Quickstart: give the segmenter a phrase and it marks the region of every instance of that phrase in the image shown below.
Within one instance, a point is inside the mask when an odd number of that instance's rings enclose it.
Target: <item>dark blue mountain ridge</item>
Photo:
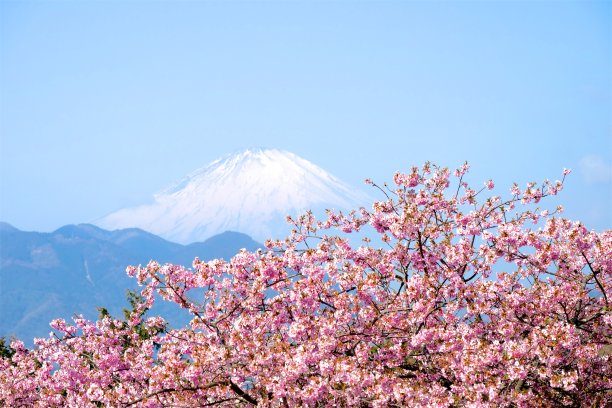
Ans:
[[[0,231],[3,230],[17,230],[17,228],[16,228],[10,224],[5,222],[0,221]]]
[[[203,260],[218,258],[229,259],[242,248],[253,251],[264,246],[244,234],[229,231],[212,237],[205,241],[184,245],[174,243],[137,228],[108,231],[90,224],[67,225],[49,233],[21,231],[7,223],[0,222],[0,336],[15,336],[30,344],[33,338],[47,336],[50,330],[49,323],[53,318],[69,318],[77,313],[93,319],[97,316],[97,307],[105,307],[114,315],[120,316],[122,308],[127,307],[125,295],[127,289],[137,289],[135,280],[128,277],[125,270],[128,265],[145,265],[151,260],[190,266],[196,256]],[[161,315],[178,324],[184,323],[185,317],[180,310],[165,302],[160,302],[158,310]]]

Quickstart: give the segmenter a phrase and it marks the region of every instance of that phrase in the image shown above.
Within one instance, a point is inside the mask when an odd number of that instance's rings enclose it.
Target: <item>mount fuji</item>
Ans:
[[[309,209],[317,212],[326,208],[351,209],[367,203],[367,195],[349,186],[316,165],[290,152],[274,149],[253,148],[240,151],[217,160],[195,171],[177,183],[154,195],[152,202],[135,207],[121,209],[93,222],[102,228],[115,229],[134,227],[151,232],[171,241],[182,243],[201,241],[224,231],[236,231],[247,234],[261,242],[269,238],[283,238],[291,230],[285,221],[286,215],[298,215]]]

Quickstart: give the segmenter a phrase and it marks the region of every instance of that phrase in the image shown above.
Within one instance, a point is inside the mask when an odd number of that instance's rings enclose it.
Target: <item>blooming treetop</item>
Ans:
[[[384,199],[347,215],[329,211],[326,219],[319,221],[309,212],[292,221],[294,228],[287,240],[267,242],[265,251],[240,252],[230,260],[194,261],[191,268],[152,262],[144,267],[128,267],[128,274],[137,278],[143,289],[124,320],[104,314],[95,322],[76,317],[72,325],[57,319],[50,324],[56,330],[48,339],[35,339],[36,348],[29,350],[17,339],[0,350],[0,406],[54,406],[183,407],[255,405],[268,406],[444,406],[603,406],[612,403],[610,351],[612,320],[609,301],[612,296],[612,230],[599,233],[551,213],[532,209],[532,204],[561,190],[563,182],[529,183],[524,190],[514,185],[507,200],[497,196],[481,197],[495,185],[490,180],[477,192],[464,181],[467,163],[451,175],[450,170],[427,164],[406,174],[396,173],[393,186],[372,184],[384,193]],[[170,329],[162,317],[146,317],[145,312],[154,307],[155,293],[187,310],[193,317],[187,328]],[[351,244],[352,233],[364,237],[361,245]]]

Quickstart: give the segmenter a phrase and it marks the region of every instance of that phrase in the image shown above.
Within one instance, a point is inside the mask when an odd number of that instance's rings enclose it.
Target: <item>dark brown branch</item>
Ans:
[[[599,270],[595,270],[586,256],[582,250],[581,253],[593,274],[593,278],[594,278],[596,283],[600,289],[604,298],[607,306],[608,302],[608,301],[606,293],[604,288],[597,276],[600,272]]]
[[[231,389],[239,396],[247,402],[253,405],[257,405],[257,400],[252,397],[245,392],[240,387],[230,380],[229,379],[229,384]]]

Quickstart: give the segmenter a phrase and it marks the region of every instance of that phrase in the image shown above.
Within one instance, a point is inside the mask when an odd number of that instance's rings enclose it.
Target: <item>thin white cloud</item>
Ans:
[[[590,184],[599,183],[603,183],[612,181],[612,166],[604,160],[601,156],[595,155],[589,155],[583,157],[580,161],[580,167],[581,173],[585,181]]]

